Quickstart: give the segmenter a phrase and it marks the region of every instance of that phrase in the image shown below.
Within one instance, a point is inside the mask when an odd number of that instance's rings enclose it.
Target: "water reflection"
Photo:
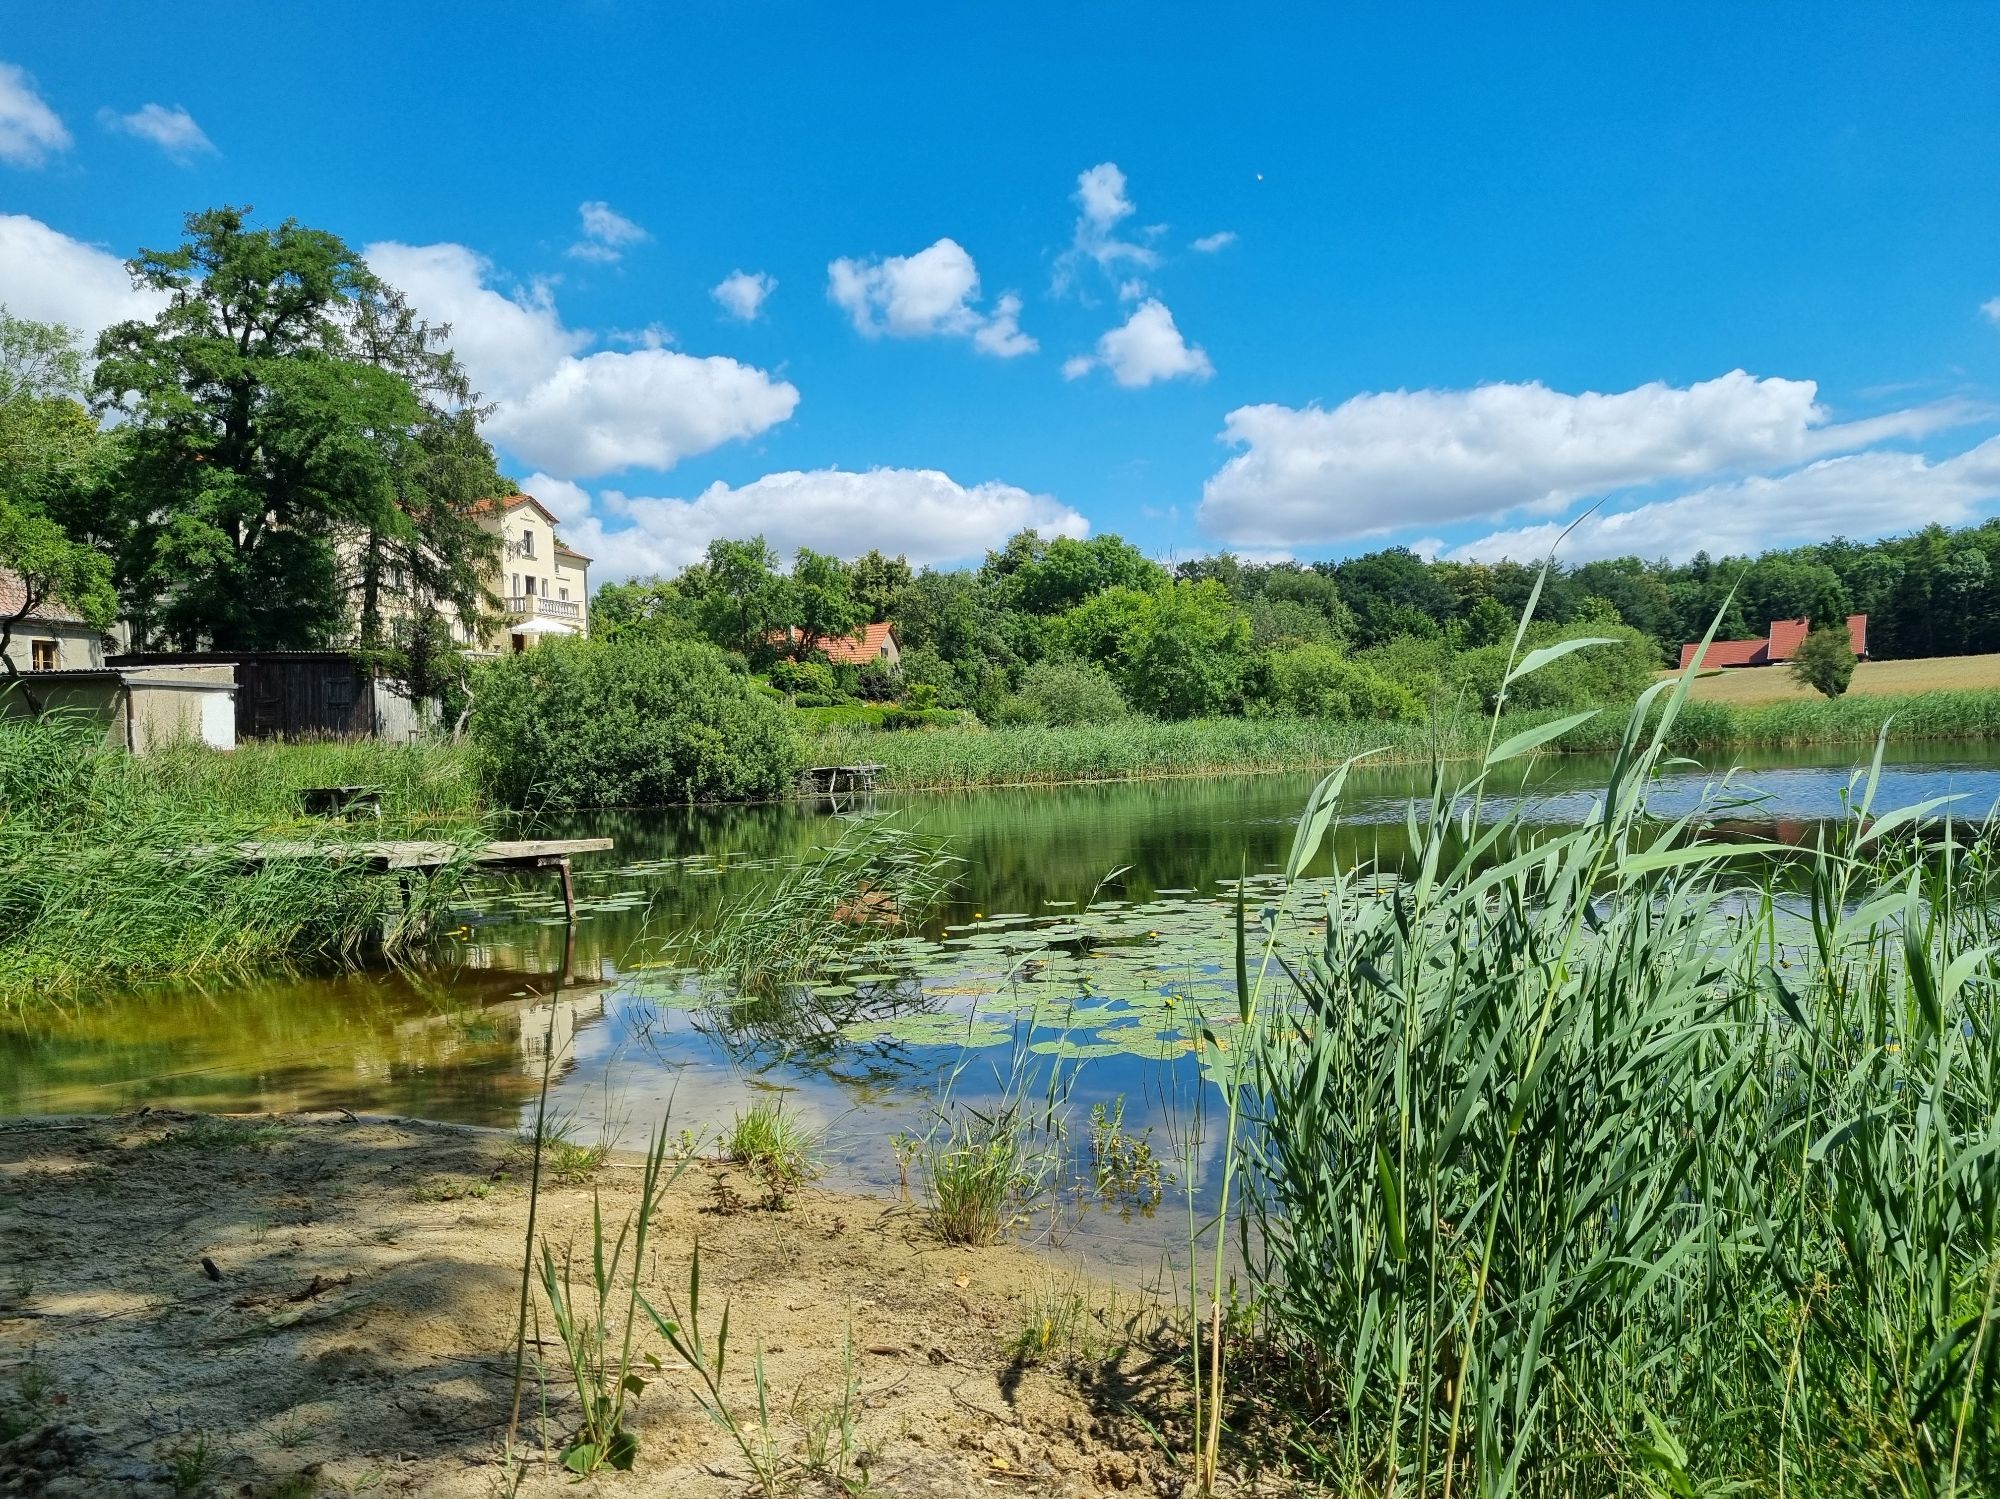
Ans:
[[[754,1095],[778,1089],[806,1119],[828,1129],[839,1181],[884,1188],[898,1180],[889,1135],[920,1126],[939,1086],[961,1061],[947,1027],[986,1016],[1022,1047],[1033,1039],[1004,955],[945,931],[1073,914],[1112,870],[1123,870],[1100,897],[1144,926],[1147,912],[1177,912],[1187,934],[1226,917],[1223,882],[1277,868],[1314,777],[1306,774],[872,798],[950,844],[966,861],[965,884],[925,933],[951,940],[977,985],[898,978],[798,1005],[718,1004],[664,970],[675,936],[706,921],[730,894],[829,840],[846,809],[783,805],[543,819],[538,831],[614,837],[616,852],[578,861],[580,923],[566,930],[543,879],[483,883],[453,933],[421,968],[172,986],[0,1020],[0,1113],[43,1114],[159,1106],[240,1111],[349,1108],[513,1128],[532,1106],[552,1028],[558,1064],[552,1090],[558,1109],[633,1142],[671,1111],[674,1128],[719,1125]],[[1155,1126],[1161,1155],[1204,1098],[1197,1059],[1100,1055],[1080,1066],[1072,1115],[1124,1095],[1129,1127]],[[1737,815],[1799,838],[1841,808],[1855,753],[1749,757],[1735,781],[1759,796]],[[2000,751],[1937,745],[1900,752],[1881,778],[1882,809],[1956,793],[1958,815],[1982,816],[2000,800]],[[1427,786],[1421,767],[1361,768],[1325,861],[1395,863],[1409,799]],[[1532,828],[1571,825],[1590,813],[1605,776],[1602,761],[1527,761],[1502,788]],[[1013,1048],[1003,1046],[967,1065],[954,1087],[973,1103],[997,1097]],[[1670,816],[1693,808],[1719,777],[1696,765],[1673,771],[1654,804]],[[905,1021],[928,1015],[939,1025],[918,1041]]]

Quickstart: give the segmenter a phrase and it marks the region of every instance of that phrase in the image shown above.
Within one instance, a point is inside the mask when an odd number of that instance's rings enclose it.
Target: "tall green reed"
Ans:
[[[1602,798],[1585,826],[1557,833],[1484,812],[1486,778],[1575,723],[1493,732],[1479,766],[1408,810],[1406,876],[1383,893],[1367,871],[1334,871],[1322,947],[1300,962],[1277,947],[1276,913],[1265,913],[1260,978],[1278,970],[1280,1004],[1239,952],[1245,1040],[1224,1089],[1230,1140],[1245,1139],[1252,1277],[1271,1338],[1284,1354],[1301,1441],[1327,1476],[1359,1492],[1570,1495],[1721,1492],[1735,1484],[1798,1493],[1989,1493],[2000,1477],[1992,1403],[2000,1388],[1995,1288],[2000,1279],[2000,1029],[1995,1022],[1994,830],[1938,829],[1926,808],[1874,816],[1882,747],[1855,789],[1851,815],[1804,852],[1712,835],[1701,812],[1659,820],[1646,807],[1690,682],[1652,687],[1621,729]],[[1221,1246],[1231,1168],[1216,1234],[1199,1477],[1214,1480],[1221,1412]],[[1339,773],[1314,794],[1290,866],[1299,871],[1339,809]],[[1510,669],[1515,680],[1549,659],[1531,651]]]

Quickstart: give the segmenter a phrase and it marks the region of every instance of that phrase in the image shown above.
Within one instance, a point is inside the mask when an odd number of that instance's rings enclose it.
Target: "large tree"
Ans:
[[[490,454],[476,434],[477,408],[436,332],[422,326],[339,237],[289,220],[275,228],[252,228],[244,210],[226,207],[189,215],[184,243],[171,250],[143,250],[128,264],[136,284],[166,294],[168,304],[151,322],[123,321],[101,335],[93,389],[100,404],[119,411],[127,437],[117,499],[98,519],[99,539],[112,553],[137,643],[239,649],[323,646],[350,633],[358,606],[363,641],[388,633],[363,581],[359,600],[350,597],[346,548],[364,544],[363,568],[429,569],[419,588],[456,605],[475,602],[479,553],[469,501],[495,488]]]
[[[12,680],[20,675],[9,648],[22,621],[52,608],[64,609],[98,629],[109,629],[117,611],[109,563],[98,551],[71,538],[57,517],[82,506],[99,485],[110,442],[77,399],[82,393],[82,356],[72,329],[15,317],[0,305],[0,570],[12,575],[0,613],[0,671]]]

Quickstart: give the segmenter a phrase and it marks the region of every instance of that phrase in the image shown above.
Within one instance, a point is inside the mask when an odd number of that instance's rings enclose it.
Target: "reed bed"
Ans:
[[[1559,726],[1514,735],[1496,723],[1479,764],[1409,809],[1406,876],[1386,893],[1361,869],[1336,874],[1322,911],[1267,910],[1262,948],[1237,948],[1243,1037],[1223,1085],[1229,1123],[1212,1284],[1196,1336],[1198,1478],[1211,1480],[1228,1383],[1223,1354],[1247,1336],[1225,1322],[1223,1253],[1232,1170],[1248,1192],[1245,1226],[1264,1409],[1291,1423],[1290,1447],[1341,1493],[1422,1495],[1993,1494],[2000,1484],[2000,877],[1996,829],[1939,826],[1935,806],[1885,814],[1872,803],[1882,752],[1854,786],[1850,817],[1806,851],[1721,839],[1697,815],[1666,823],[1647,815],[1647,787],[1687,725],[1686,684],[1659,683],[1618,726],[1601,809],[1584,827],[1554,834],[1482,813],[1487,776]],[[1339,812],[1344,772],[1335,772],[1307,807],[1290,867],[1301,869]],[[1294,916],[1328,918],[1313,952],[1296,959]]]
[[[1131,718],[1113,724],[885,733],[848,729],[823,731],[806,740],[806,759],[813,764],[881,764],[880,784],[897,789],[952,789],[1331,767],[1365,751],[1378,763],[1423,763],[1435,759],[1477,759],[1487,742],[1488,719],[1454,712],[1427,724],[1231,718],[1168,722]],[[1673,725],[1667,746],[1681,751],[1874,742],[1886,732],[1891,742],[2000,737],[2000,692],[1972,691],[1775,703],[1748,707],[1701,701],[1685,702]],[[1544,752],[1614,752],[1622,738],[1619,713],[1579,723],[1543,746]],[[1561,714],[1509,713],[1502,723],[1502,738],[1558,719]]]
[[[235,841],[275,829],[289,840],[339,843],[382,836],[407,819],[394,801],[387,820],[315,826],[298,822],[294,790],[320,772],[358,763],[289,748],[239,762],[193,749],[142,760],[105,746],[95,725],[52,716],[0,722],[0,1006],[17,1007],[75,996],[93,987],[238,969],[264,963],[345,961],[369,952],[395,952],[424,936],[458,877],[455,867],[405,889],[397,879],[340,868],[334,859],[296,859],[249,868],[225,851]],[[412,775],[400,795],[424,788],[428,835],[458,841],[469,853],[480,832],[477,822],[463,818],[441,834],[430,817],[443,798],[425,775]]]

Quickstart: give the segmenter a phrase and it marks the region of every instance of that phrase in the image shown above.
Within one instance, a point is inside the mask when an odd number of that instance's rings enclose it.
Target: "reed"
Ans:
[[[1169,723],[1134,717],[1114,724],[886,733],[849,729],[821,731],[807,742],[807,758],[815,764],[880,763],[880,784],[895,789],[951,789],[1333,767],[1365,752],[1377,763],[1425,763],[1439,758],[1477,762],[1488,744],[1489,719],[1472,714],[1448,714],[1429,724],[1228,718]],[[1958,691],[1895,697],[1847,697],[1745,706],[1699,701],[1683,702],[1665,744],[1676,750],[1795,747],[1817,744],[1872,743],[1886,733],[1891,742],[2000,737],[2000,692]],[[1542,752],[1615,753],[1622,737],[1622,711],[1583,720],[1539,747]],[[1506,714],[1500,739],[1566,717],[1549,711]]]
[[[1208,1309],[1197,1476],[1213,1481],[1223,1396],[1222,1254],[1237,1139],[1248,1200],[1247,1269],[1299,1450],[1341,1491],[1470,1496],[1773,1493],[1970,1495],[2000,1488],[2000,1090],[2000,829],[1938,826],[1935,805],[1876,815],[1881,749],[1852,790],[1850,816],[1804,852],[1722,838],[1697,814],[1666,822],[1647,815],[1648,784],[1688,723],[1685,680],[1655,685],[1618,728],[1600,813],[1560,834],[1484,814],[1486,779],[1562,723],[1512,735],[1497,723],[1478,765],[1438,781],[1405,822],[1409,875],[1383,894],[1364,869],[1338,873],[1326,895],[1324,940],[1303,959],[1286,949],[1284,908],[1265,914],[1258,953],[1239,946],[1244,1044],[1224,1087],[1230,1134]],[[1291,866],[1298,869],[1340,811],[1337,775],[1306,809]]]
[[[294,793],[304,776],[338,768],[317,760],[309,770],[298,758],[235,763],[205,751],[172,751],[154,761],[105,747],[95,728],[76,719],[0,720],[0,1007],[59,1000],[94,986],[193,975],[275,962],[321,963],[404,949],[428,932],[459,876],[457,866],[406,887],[395,878],[361,875],[330,860],[298,859],[247,868],[225,851],[234,842],[278,828],[286,839],[334,844],[382,835],[394,823],[308,824],[298,821]],[[462,819],[447,833],[469,851],[480,830],[475,820]]]

